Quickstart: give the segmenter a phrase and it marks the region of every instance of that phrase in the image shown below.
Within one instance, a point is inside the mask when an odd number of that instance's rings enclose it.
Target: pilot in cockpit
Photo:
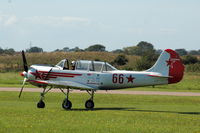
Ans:
[[[76,63],[77,62],[73,61],[72,60],[71,65],[72,70],[75,70],[75,67]]]

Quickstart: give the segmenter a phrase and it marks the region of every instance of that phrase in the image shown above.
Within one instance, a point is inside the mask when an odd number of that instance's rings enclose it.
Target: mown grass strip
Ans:
[[[68,111],[62,109],[61,105],[64,95],[60,93],[48,93],[45,100],[46,108],[42,109],[35,108],[39,98],[39,93],[25,92],[22,98],[18,99],[18,92],[0,92],[0,132],[24,133],[39,132],[51,132],[55,133],[70,132],[80,132],[85,133],[94,132],[99,133],[103,132],[120,133],[124,132],[129,133],[135,132],[150,133],[169,133],[173,132],[190,133],[195,133],[200,131],[200,97],[186,97],[164,96],[137,96],[133,95],[95,94],[95,110],[86,110],[84,107],[84,102],[90,97],[86,94],[70,94],[70,99],[73,104],[72,110]]]

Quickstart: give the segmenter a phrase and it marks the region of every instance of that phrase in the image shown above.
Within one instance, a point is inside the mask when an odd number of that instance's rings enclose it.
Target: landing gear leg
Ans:
[[[69,93],[69,89],[67,89],[67,93],[65,93],[63,89],[59,89],[66,95],[66,97],[63,101],[62,106],[65,110],[71,109],[72,105],[71,101],[69,99],[68,101]]]
[[[93,109],[94,107],[93,96],[94,98],[94,90],[91,90],[91,92],[88,90],[87,89],[88,94],[92,97],[90,99],[85,102],[85,107],[88,109]]]
[[[53,88],[51,86],[50,88],[46,90],[46,86],[45,88],[44,86],[43,91],[41,94],[41,97],[39,102],[37,104],[37,108],[44,108],[45,106],[45,104],[43,100],[44,100],[44,95]]]

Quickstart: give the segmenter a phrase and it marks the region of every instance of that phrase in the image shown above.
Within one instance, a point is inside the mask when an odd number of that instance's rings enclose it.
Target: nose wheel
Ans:
[[[37,104],[37,108],[44,108],[45,106],[45,102],[44,104],[43,100],[40,100]]]
[[[71,101],[69,100],[68,99],[69,93],[69,89],[67,89],[67,93],[64,92],[64,90],[60,89],[66,96],[66,97],[63,101],[62,105],[63,109],[67,110],[70,109],[71,109],[72,105]]]
[[[45,104],[43,100],[44,99],[44,95],[53,88],[51,87],[48,89],[47,90],[45,86],[43,89],[43,92],[41,94],[41,98],[39,102],[37,104],[37,108],[45,108]]]

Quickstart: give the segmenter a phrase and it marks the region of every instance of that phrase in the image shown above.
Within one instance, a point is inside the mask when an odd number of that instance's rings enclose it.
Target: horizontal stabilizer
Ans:
[[[148,75],[148,76],[161,78],[174,78],[172,76],[168,76],[160,75]]]

